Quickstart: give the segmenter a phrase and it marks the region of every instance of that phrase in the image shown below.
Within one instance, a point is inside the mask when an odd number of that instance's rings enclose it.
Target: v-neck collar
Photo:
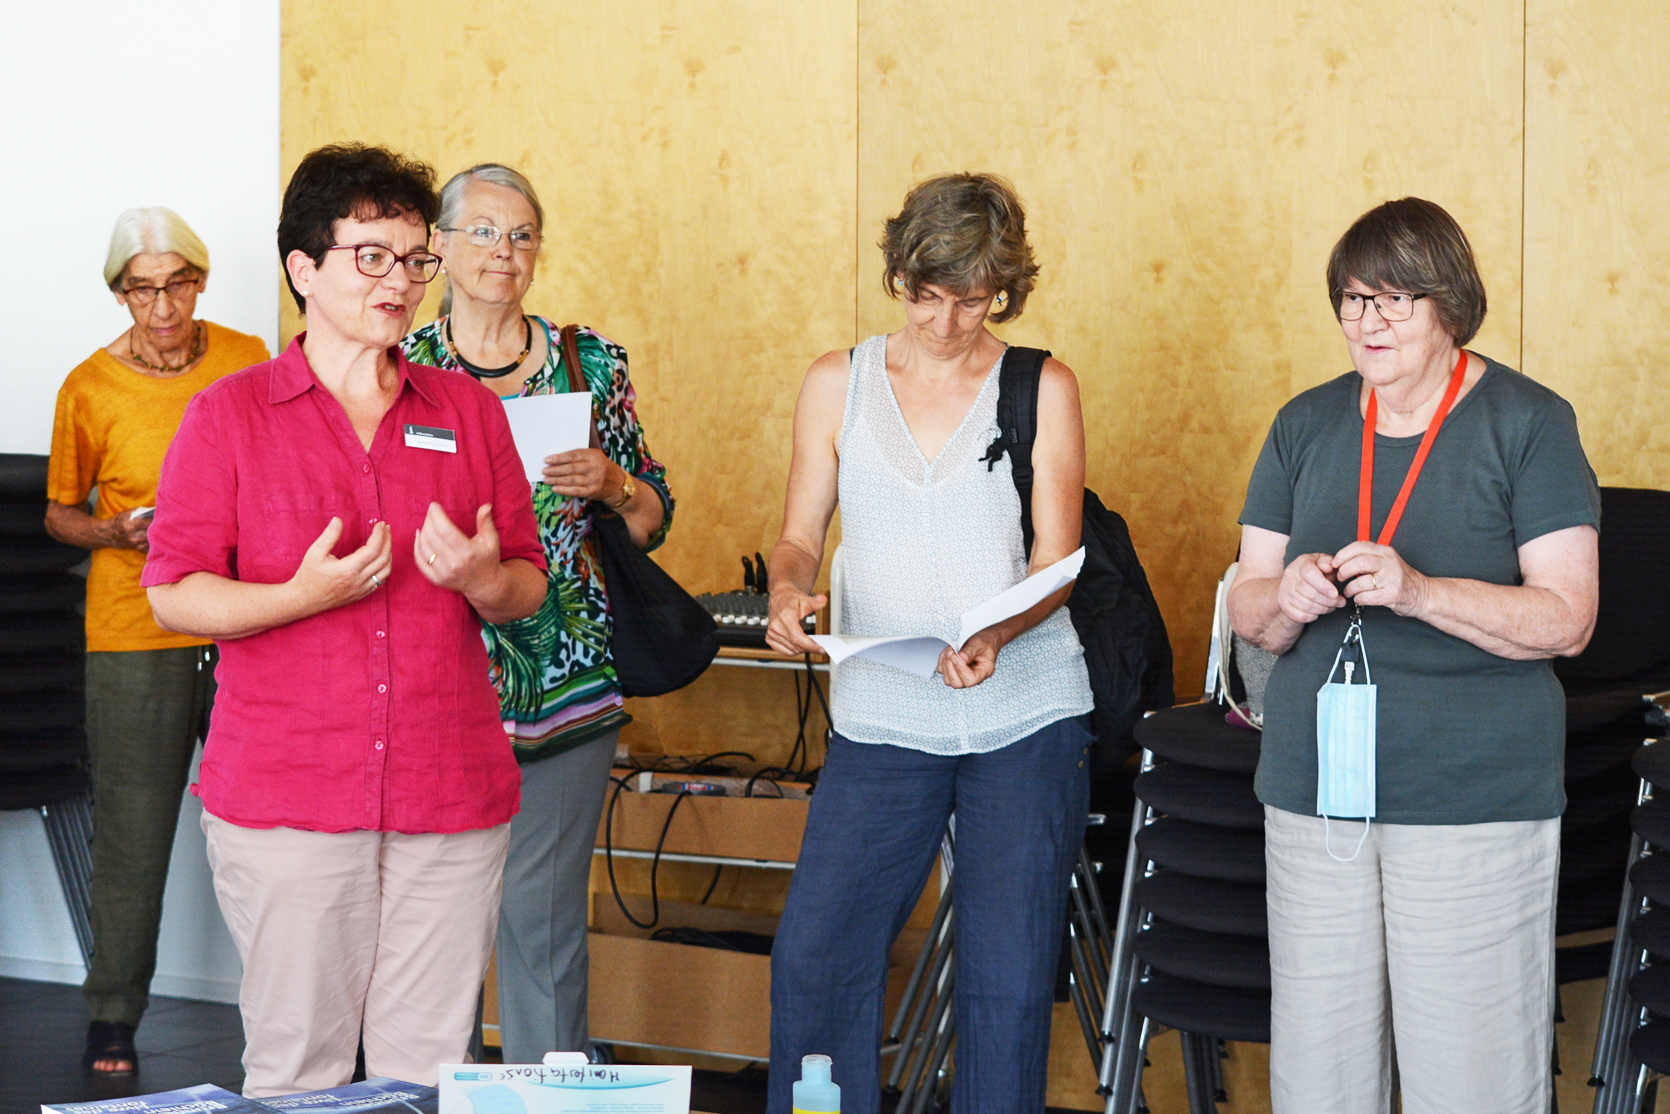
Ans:
[[[897,398],[886,363],[885,343],[882,348],[881,371],[893,412],[913,449],[926,469],[931,472],[946,450],[963,432],[981,399],[997,374],[1010,347],[1006,343],[1003,351],[989,370],[979,391],[958,425],[942,445],[932,460],[928,458],[910,428]]]

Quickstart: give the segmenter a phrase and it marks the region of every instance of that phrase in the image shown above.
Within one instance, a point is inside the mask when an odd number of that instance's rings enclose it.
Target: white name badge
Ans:
[[[452,453],[457,453],[455,432],[448,429],[407,424],[404,427],[405,444],[409,447]]]

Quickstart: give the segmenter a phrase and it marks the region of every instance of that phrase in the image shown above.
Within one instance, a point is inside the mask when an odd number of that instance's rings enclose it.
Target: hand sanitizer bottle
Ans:
[[[838,1114],[840,1107],[840,1087],[832,1082],[832,1061],[829,1056],[814,1054],[803,1057],[802,1065],[802,1078],[793,1084],[792,1095],[792,1114]]]

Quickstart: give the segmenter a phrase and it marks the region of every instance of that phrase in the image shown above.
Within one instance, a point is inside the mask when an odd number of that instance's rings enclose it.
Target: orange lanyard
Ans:
[[[1378,539],[1380,546],[1388,545],[1398,526],[1410,495],[1439,431],[1459,392],[1467,366],[1467,352],[1462,350],[1446,392],[1424,435],[1413,462]],[[1367,402],[1362,443],[1357,540],[1364,541],[1370,540],[1370,519],[1372,498],[1374,447],[1377,412],[1377,397],[1372,388]]]

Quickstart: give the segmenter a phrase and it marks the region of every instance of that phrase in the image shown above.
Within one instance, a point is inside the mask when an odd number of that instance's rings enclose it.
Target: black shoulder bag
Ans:
[[[610,649],[617,678],[625,696],[637,697],[660,695],[686,686],[705,670],[717,653],[716,622],[702,606],[635,544],[623,519],[598,500],[590,505],[591,530],[596,539],[613,626]],[[590,393],[578,359],[577,324],[560,329],[562,356],[572,391]],[[601,447],[601,429],[597,426],[594,400],[593,447]]]

